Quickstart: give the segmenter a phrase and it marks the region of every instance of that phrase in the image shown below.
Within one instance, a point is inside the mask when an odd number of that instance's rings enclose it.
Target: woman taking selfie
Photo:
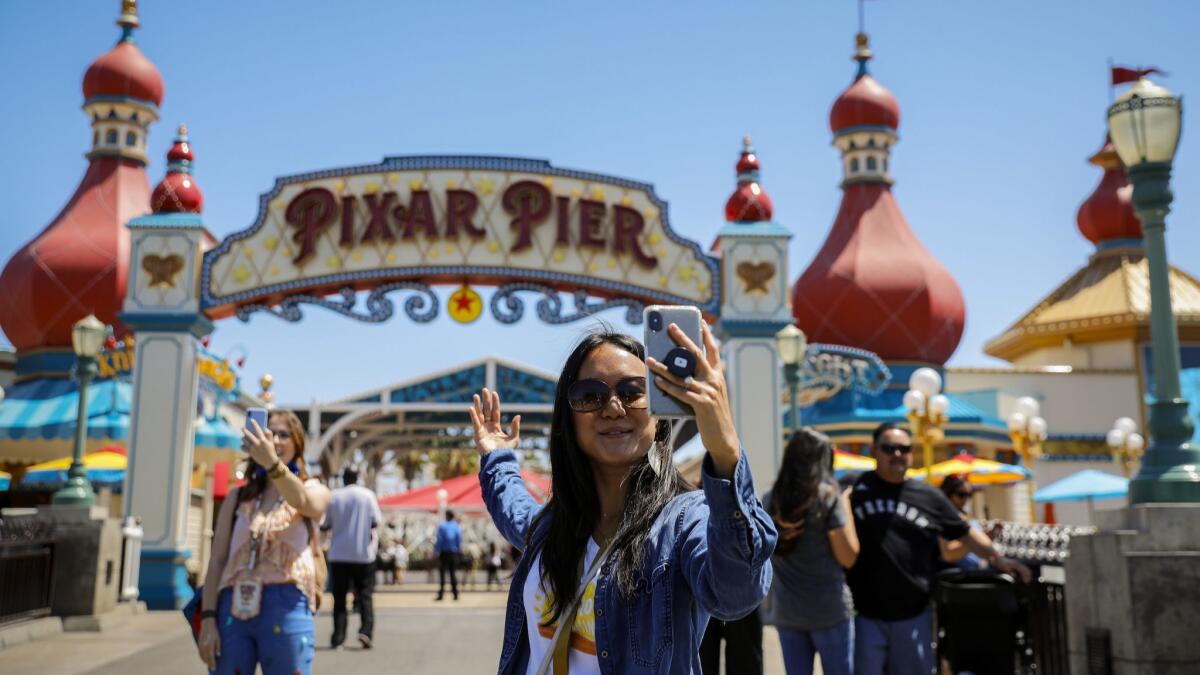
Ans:
[[[303,462],[304,430],[298,418],[291,412],[272,412],[265,430],[255,422],[244,433],[244,445],[251,458],[246,484],[230,492],[219,512],[201,604],[201,631],[198,641],[199,655],[211,671],[224,674],[253,673],[259,664],[264,675],[310,673],[313,656],[314,628],[313,617],[323,585],[324,562],[315,546],[315,529],[329,503],[330,491],[316,480],[309,479]]]
[[[849,517],[848,496],[840,490],[832,475],[833,445],[825,435],[808,428],[802,428],[792,438],[785,449],[783,461],[772,489],[764,497],[764,502],[779,531],[779,541],[772,559],[774,578],[769,601],[763,606],[764,622],[777,626],[787,675],[812,675],[814,655],[819,654],[824,675],[851,675],[853,671],[854,637],[853,602],[843,571],[855,563],[860,548],[853,519]]]
[[[552,493],[544,509],[531,497],[520,477],[517,455],[520,417],[514,417],[508,434],[502,428],[501,400],[496,392],[483,389],[470,412],[481,461],[480,481],[490,514],[503,535],[524,553],[512,579],[499,670],[500,674],[583,673],[700,673],[697,649],[710,616],[734,620],[754,610],[769,589],[775,529],[756,498],[746,458],[733,423],[720,356],[706,325],[702,332],[707,354],[673,324],[667,329],[674,342],[692,352],[697,365],[693,377],[677,378],[655,359],[643,360],[643,346],[628,336],[604,331],[588,334],[568,357],[557,384],[550,435]],[[670,425],[649,415],[647,387],[658,386],[671,397],[692,406],[705,450],[700,491],[689,487],[674,466],[668,445]]]

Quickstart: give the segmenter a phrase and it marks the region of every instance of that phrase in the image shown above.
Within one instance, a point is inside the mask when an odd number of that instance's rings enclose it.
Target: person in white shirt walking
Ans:
[[[331,647],[339,650],[345,639],[347,623],[346,593],[353,590],[360,615],[360,628],[357,638],[364,649],[371,649],[373,634],[373,598],[378,540],[374,531],[383,520],[375,493],[367,487],[357,485],[358,473],[354,468],[346,468],[343,473],[344,486],[335,490],[322,529],[331,530],[330,544],[327,556],[334,604],[334,622]]]

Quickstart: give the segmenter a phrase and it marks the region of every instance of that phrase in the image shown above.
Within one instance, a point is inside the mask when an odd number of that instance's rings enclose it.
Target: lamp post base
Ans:
[[[89,481],[85,478],[71,478],[64,487],[53,494],[52,499],[52,504],[59,505],[91,507],[95,505],[95,494]]]
[[[1143,456],[1141,469],[1129,486],[1129,504],[1152,503],[1200,503],[1200,448],[1191,442],[1194,426],[1188,414],[1188,402],[1183,399],[1160,400],[1151,404],[1150,427],[1152,442]]]

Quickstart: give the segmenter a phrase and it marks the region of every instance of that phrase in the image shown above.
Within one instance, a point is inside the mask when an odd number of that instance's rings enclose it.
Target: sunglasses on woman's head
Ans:
[[[897,452],[901,454],[909,454],[912,450],[911,444],[899,444],[883,443],[878,446],[880,451],[886,455],[891,455]]]
[[[595,412],[605,407],[614,394],[625,409],[648,409],[647,383],[645,377],[626,377],[611,387],[604,381],[597,379],[585,379],[576,381],[569,386],[567,395],[569,405],[575,412]]]

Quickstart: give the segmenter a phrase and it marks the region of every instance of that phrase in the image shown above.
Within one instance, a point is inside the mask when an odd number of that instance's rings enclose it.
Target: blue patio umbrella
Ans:
[[[1100,471],[1089,469],[1078,472],[1044,487],[1034,492],[1034,501],[1041,503],[1046,502],[1079,501],[1101,499],[1124,498],[1128,492],[1129,479]]]

